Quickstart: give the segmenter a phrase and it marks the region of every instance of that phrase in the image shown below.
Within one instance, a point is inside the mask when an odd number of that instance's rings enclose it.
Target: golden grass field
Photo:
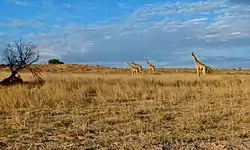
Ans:
[[[77,69],[69,71],[66,65],[58,69],[54,65],[54,70],[43,72],[46,82],[42,87],[31,85],[19,85],[8,87],[0,87],[0,148],[19,149],[137,149],[205,149],[209,150],[234,149],[250,149],[250,112],[250,71],[219,71],[198,79],[194,70],[188,71],[184,71],[170,70],[152,75],[146,73],[140,76],[136,75],[131,75],[129,71],[122,69],[93,68],[89,69]],[[34,79],[30,73],[24,72],[20,74],[25,81],[29,81]],[[6,70],[2,69],[0,73],[0,80],[7,76]]]

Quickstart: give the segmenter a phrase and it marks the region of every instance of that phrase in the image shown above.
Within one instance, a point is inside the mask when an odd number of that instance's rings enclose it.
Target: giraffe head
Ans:
[[[125,62],[125,63],[130,65],[132,64],[128,61]]]
[[[194,52],[192,52],[192,56],[195,56]]]

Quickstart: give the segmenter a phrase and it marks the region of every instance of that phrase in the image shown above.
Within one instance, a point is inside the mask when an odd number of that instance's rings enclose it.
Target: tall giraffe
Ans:
[[[139,73],[142,74],[143,72],[142,66],[133,62],[131,62],[134,66],[138,68]]]
[[[154,73],[155,71],[155,66],[148,62],[148,61],[145,57],[145,62],[147,63],[149,72]]]
[[[200,62],[195,55],[193,51],[192,54],[192,55],[194,59],[195,63],[196,71],[198,76],[200,76],[200,71],[202,71],[203,75],[206,75],[206,65]]]
[[[134,66],[127,62],[126,63],[128,64],[130,71],[131,69],[132,74],[138,74],[139,71],[137,67]]]

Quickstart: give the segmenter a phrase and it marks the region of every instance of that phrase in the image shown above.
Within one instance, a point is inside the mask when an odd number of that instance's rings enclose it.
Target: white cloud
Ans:
[[[62,6],[66,8],[72,8],[74,6],[68,3],[62,3]]]
[[[229,0],[229,2],[231,2],[235,4],[250,4],[250,1],[248,0]]]
[[[104,39],[108,40],[109,39],[113,36],[105,36]]]
[[[240,35],[242,33],[240,32],[232,32],[231,35]]]
[[[22,6],[27,6],[28,4],[26,0],[9,0],[11,3]]]
[[[127,9],[131,8],[128,4],[120,2],[118,2],[117,5],[118,8],[123,9]]]

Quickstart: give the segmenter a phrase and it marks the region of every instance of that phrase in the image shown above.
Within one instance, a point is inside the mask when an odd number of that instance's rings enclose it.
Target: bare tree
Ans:
[[[9,43],[6,46],[2,57],[4,62],[5,62],[10,69],[11,73],[9,77],[3,80],[0,84],[12,84],[15,82],[22,82],[22,80],[20,77],[16,77],[16,76],[22,69],[27,68],[32,64],[38,61],[39,59],[39,52],[35,49],[38,47],[31,42],[27,43],[26,44],[23,40],[20,40]]]

